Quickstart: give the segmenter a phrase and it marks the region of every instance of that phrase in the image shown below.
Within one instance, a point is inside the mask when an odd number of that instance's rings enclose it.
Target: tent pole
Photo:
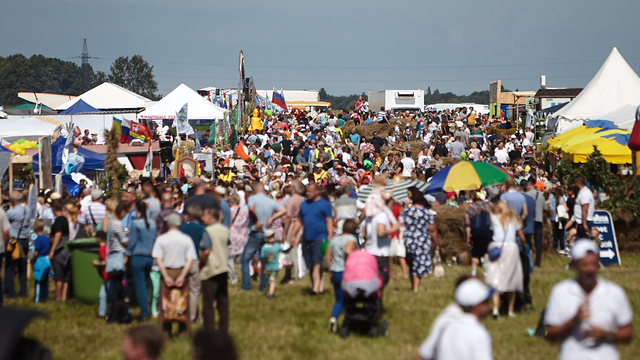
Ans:
[[[41,166],[42,162],[42,153],[41,148],[42,150],[41,144],[43,137],[40,137],[38,141],[38,142],[40,145],[39,147],[38,145],[39,165],[40,163],[39,170],[39,180],[38,189],[41,190],[42,190],[43,186],[43,175]]]

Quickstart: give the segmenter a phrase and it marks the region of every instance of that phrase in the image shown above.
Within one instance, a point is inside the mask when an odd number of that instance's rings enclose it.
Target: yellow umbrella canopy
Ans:
[[[607,135],[612,134],[627,134],[631,133],[628,130],[619,128],[614,128],[610,129],[597,129],[598,131],[594,133],[590,134],[582,134],[573,136],[565,140],[561,143],[555,144],[554,148],[556,152],[564,151],[564,149],[580,143],[587,142],[597,141],[603,138]]]
[[[594,150],[594,146],[596,146],[606,160],[613,164],[624,164],[631,163],[632,159],[631,160],[632,153],[628,146],[620,143],[612,138],[604,138],[594,139],[590,141],[581,142],[567,147],[562,148],[563,158],[571,160],[576,163],[582,163],[586,162],[589,156]]]
[[[601,129],[599,128],[588,128],[584,125],[579,127],[568,131],[564,133],[557,136],[550,138],[547,142],[549,152],[550,151],[556,151],[560,149],[563,142],[572,137],[578,135],[592,134]]]

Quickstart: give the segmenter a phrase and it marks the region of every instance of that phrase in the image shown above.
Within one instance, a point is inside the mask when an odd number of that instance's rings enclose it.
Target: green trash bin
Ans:
[[[72,284],[74,296],[79,300],[86,303],[97,303],[99,300],[99,294],[103,281],[99,275],[97,269],[93,266],[92,261],[100,259],[98,251],[99,247],[94,238],[85,238],[66,241],[65,246],[71,255],[72,275]]]

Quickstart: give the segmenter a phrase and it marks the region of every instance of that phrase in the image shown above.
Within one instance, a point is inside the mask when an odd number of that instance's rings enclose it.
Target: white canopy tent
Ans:
[[[557,118],[556,134],[560,134],[583,125],[584,120],[609,120],[614,122],[617,126],[629,129],[633,127],[636,109],[640,103],[640,79],[615,47],[595,76],[573,101],[551,116]]]
[[[188,120],[210,120],[223,119],[226,110],[213,104],[205,99],[185,84],[181,84],[170,93],[164,97],[156,104],[138,114],[138,118],[143,119],[174,119],[176,115],[186,102],[188,105]]]
[[[37,141],[40,137],[52,135],[58,127],[62,127],[62,124],[55,120],[45,116],[31,117],[10,116],[6,119],[0,120],[0,139],[10,143],[16,140],[23,139],[31,141]]]
[[[124,110],[128,109],[135,110],[145,108],[145,103],[151,100],[131,91],[114,84],[106,82],[65,103],[55,108],[54,110],[65,110],[81,99],[88,104],[97,109],[102,110]]]

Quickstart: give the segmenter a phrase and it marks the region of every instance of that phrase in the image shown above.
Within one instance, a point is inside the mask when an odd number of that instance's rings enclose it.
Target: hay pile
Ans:
[[[403,131],[407,123],[409,123],[413,130],[414,128],[412,135],[415,136],[415,129],[417,122],[402,118],[396,118],[391,121],[391,124],[382,124],[375,122],[371,123],[366,126],[361,125],[356,127],[352,119],[344,123],[341,129],[346,138],[351,133],[351,129],[355,127],[358,134],[362,137],[368,139],[372,138],[374,131],[378,133],[380,137],[385,138],[387,137],[389,132],[395,133],[394,132],[397,120],[401,122],[400,130]]]
[[[466,210],[466,206],[456,207],[441,205],[432,209],[437,213],[435,217],[435,223],[438,235],[438,242],[440,247],[440,251],[443,258],[448,260],[460,253],[467,251],[466,238],[466,234],[464,222],[464,217]]]

